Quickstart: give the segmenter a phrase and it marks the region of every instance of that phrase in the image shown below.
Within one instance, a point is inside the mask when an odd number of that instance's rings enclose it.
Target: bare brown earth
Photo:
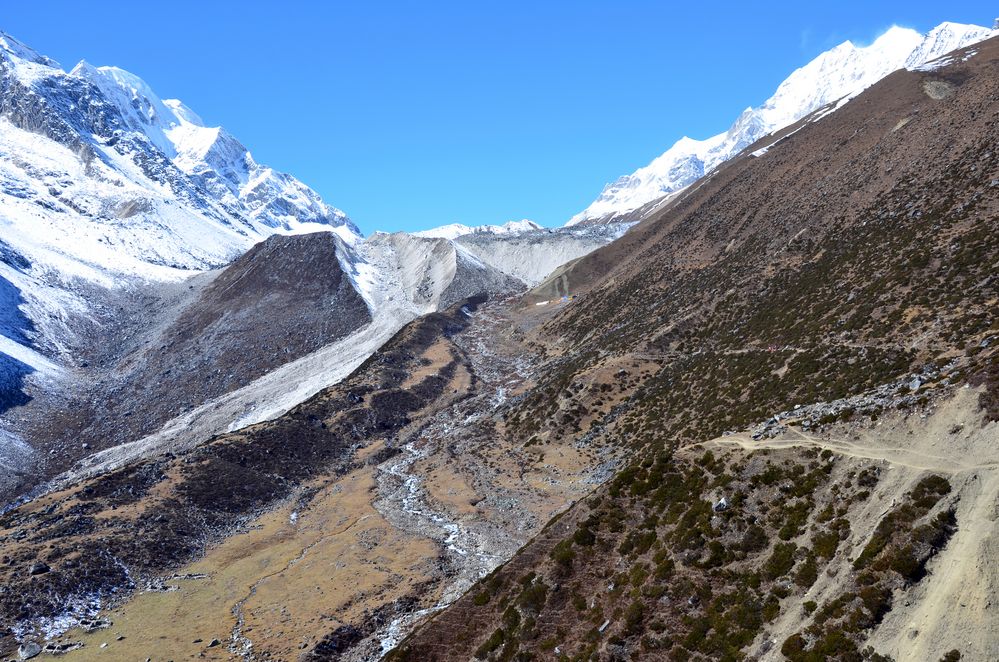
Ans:
[[[421,594],[439,573],[434,564],[439,551],[431,539],[410,537],[388,524],[372,505],[372,493],[377,490],[376,465],[365,464],[342,477],[306,486],[317,491],[307,503],[288,503],[254,520],[246,532],[233,536],[195,562],[180,569],[176,575],[192,579],[167,580],[163,589],[142,592],[124,605],[105,614],[113,625],[90,633],[71,631],[67,637],[83,644],[69,659],[105,659],[120,657],[184,659],[203,655],[205,659],[231,659],[244,649],[286,660],[317,645],[323,633],[363,621],[372,604],[389,604]],[[384,447],[377,443],[357,455],[361,463]],[[213,639],[226,644],[211,646]]]

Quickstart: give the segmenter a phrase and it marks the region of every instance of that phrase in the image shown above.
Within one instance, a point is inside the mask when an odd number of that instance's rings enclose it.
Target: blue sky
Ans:
[[[868,43],[894,23],[924,31],[945,20],[991,25],[997,11],[993,2],[957,2],[728,3],[479,1],[449,2],[235,2],[174,0],[169,3],[4,2],[0,28],[70,67],[79,60],[120,66],[144,78],[163,98],[180,98],[209,123],[222,124],[247,145],[259,161],[294,174],[351,215],[364,231],[419,229],[452,222],[475,224],[530,218],[547,225],[559,225],[594,199],[604,184],[647,163],[684,134],[700,139],[724,130],[745,106],[761,104],[791,70],[845,39]]]

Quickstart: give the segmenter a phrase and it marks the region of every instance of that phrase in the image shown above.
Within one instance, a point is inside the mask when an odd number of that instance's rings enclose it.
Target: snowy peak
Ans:
[[[451,239],[470,234],[516,234],[543,229],[541,225],[527,219],[518,221],[509,221],[501,225],[490,225],[470,226],[458,223],[450,224],[427,230],[411,233],[418,237]]]
[[[83,79],[97,87],[108,101],[114,104],[130,130],[143,134],[170,159],[176,155],[174,145],[165,137],[165,131],[178,123],[176,116],[168,109],[143,80],[131,73],[116,67],[95,67],[82,59],[68,74]]]
[[[41,54],[4,32],[0,31],[0,51],[11,57],[30,63],[42,65],[47,67],[58,68],[59,64],[54,60]]]
[[[207,127],[199,116],[179,100],[164,101],[138,76],[117,67],[95,67],[82,60],[69,74],[84,79],[99,87],[107,99],[114,103],[129,129],[145,136],[181,170],[191,176],[217,200],[230,207],[245,207],[247,216],[267,227],[293,230],[297,224],[318,224],[344,227],[359,237],[360,232],[342,211],[325,204],[315,192],[291,176],[257,164],[243,144],[221,127]]]
[[[915,50],[907,58],[905,65],[908,68],[919,66],[944,55],[949,52],[967,45],[979,42],[992,36],[999,32],[999,23],[990,29],[981,26],[944,22],[930,31]]]
[[[893,26],[868,46],[859,46],[847,41],[823,53],[792,73],[760,107],[746,109],[726,132],[704,140],[682,138],[649,165],[606,186],[600,196],[586,209],[572,218],[566,225],[613,222],[651,202],[678,192],[764,136],[794,123],[824,106],[851,98],[899,68],[917,66],[951,51],[993,36],[998,32],[980,26],[951,23],[942,23],[924,35],[912,29]]]
[[[896,26],[891,28],[867,47],[858,47],[848,41],[822,54],[790,75],[778,88],[773,96],[764,103],[758,111],[764,124],[772,130],[791,124],[809,113],[854,91],[868,87],[904,64],[908,56],[921,46],[924,38],[917,31]]]
[[[360,233],[343,212],[326,204],[317,193],[293,177],[256,163],[244,145],[221,127],[206,127],[200,116],[178,100],[163,101],[142,78],[118,67],[97,67],[83,60],[67,73],[57,63],[6,34],[0,33],[0,190],[0,240],[31,260],[33,275],[56,282],[82,278],[110,287],[132,276],[171,280],[201,269],[220,267],[270,235],[331,230],[347,243],[360,241]],[[19,285],[29,302],[38,295],[32,277]]]

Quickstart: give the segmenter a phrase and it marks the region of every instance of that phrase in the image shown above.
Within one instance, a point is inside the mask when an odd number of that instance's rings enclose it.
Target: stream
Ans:
[[[432,416],[422,428],[401,446],[401,453],[379,467],[378,482],[381,496],[375,505],[388,521],[401,530],[437,541],[441,546],[448,569],[440,579],[445,588],[436,604],[398,616],[371,636],[371,642],[377,644],[379,658],[396,646],[414,626],[428,616],[450,605],[473,584],[511,556],[522,542],[505,529],[486,521],[461,522],[443,509],[438,509],[428,497],[424,484],[424,476],[413,469],[420,461],[437,454],[455,453],[466,439],[477,434],[470,429],[478,422],[488,419],[506,400],[508,393],[527,378],[530,364],[523,356],[502,356],[497,349],[493,329],[508,322],[498,313],[503,309],[502,302],[489,302],[474,313],[463,309],[466,315],[474,318],[470,327],[453,339],[470,362],[476,381],[470,396],[458,399]],[[467,458],[473,462],[476,456],[470,453]]]

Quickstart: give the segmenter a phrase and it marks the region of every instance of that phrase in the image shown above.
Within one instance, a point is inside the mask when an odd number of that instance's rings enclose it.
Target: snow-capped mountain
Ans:
[[[488,225],[470,226],[458,223],[450,224],[412,233],[415,237],[434,238],[455,239],[460,236],[477,233],[500,234],[513,234],[538,230],[543,227],[527,218],[519,221],[510,221],[501,225]]]
[[[160,100],[144,81],[132,74],[116,67],[94,67],[82,60],[69,74],[93,82],[116,106],[130,129],[144,134],[183,171],[189,175],[218,200],[229,206],[245,208],[249,217],[270,227],[290,229],[297,223],[317,223],[352,226],[344,213],[325,204],[316,193],[291,176],[257,164],[244,146],[222,127],[206,127],[198,115],[176,99]]]
[[[826,105],[857,94],[897,69],[918,66],[954,50],[996,35],[999,31],[978,26],[944,22],[924,35],[911,29],[894,26],[868,46],[859,46],[847,41],[820,55],[791,74],[768,100],[758,108],[748,107],[726,132],[700,141],[685,136],[648,165],[608,185],[591,205],[568,221],[567,225],[612,222],[651,202],[679,191],[762,137],[792,124]]]
[[[294,178],[256,163],[244,146],[222,128],[206,127],[196,114],[178,101],[160,99],[140,78],[120,69],[79,64],[67,73],[57,62],[0,32],[0,308],[0,412],[46,394],[73,390],[74,371],[87,366],[80,349],[124,340],[114,334],[130,321],[124,311],[135,288],[157,286],[225,265],[271,235],[331,231],[345,248],[336,254],[351,255],[346,247],[361,241],[360,233],[344,213],[325,204],[316,193]],[[16,446],[6,420],[0,420],[0,468],[12,462],[4,451]]]
[[[326,228],[337,230],[343,239],[354,242],[360,234],[343,212],[326,205],[314,191],[290,176],[257,164],[243,146],[222,128],[205,127],[196,114],[177,101],[163,101],[138,77],[115,67],[96,68],[83,61],[67,73],[58,64],[0,32],[0,238],[33,263],[63,275],[107,281],[107,272],[167,278],[171,270],[202,269],[226,263],[268,235]]]

